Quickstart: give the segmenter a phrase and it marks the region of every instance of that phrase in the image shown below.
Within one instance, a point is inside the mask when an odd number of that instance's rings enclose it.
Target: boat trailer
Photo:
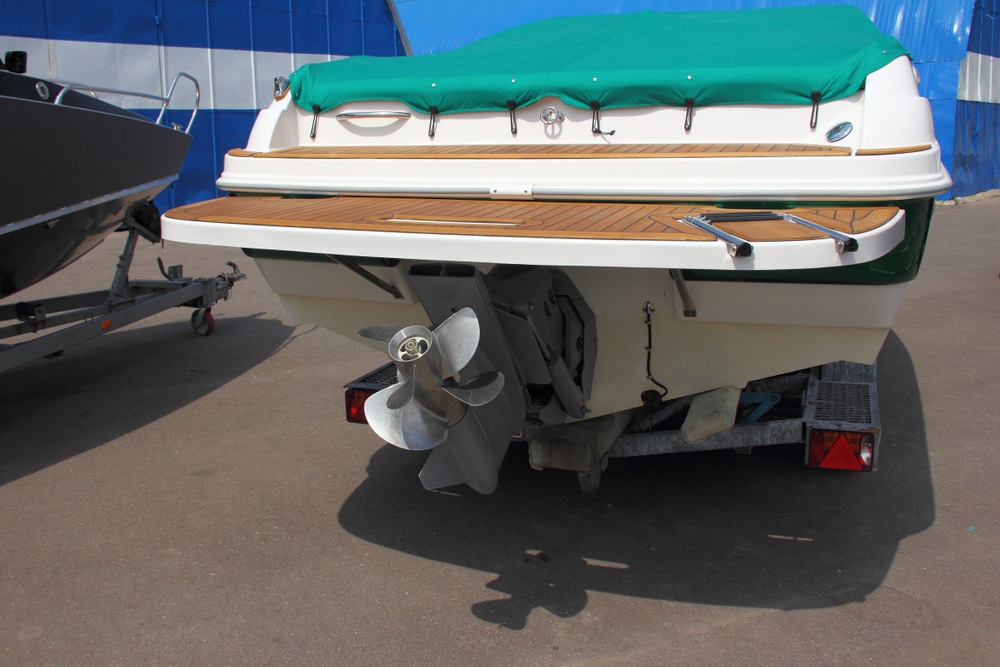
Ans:
[[[194,308],[190,322],[195,333],[204,336],[212,333],[215,324],[210,308],[219,301],[228,299],[234,283],[246,277],[234,262],[226,262],[233,271],[210,278],[184,278],[181,264],[164,268],[162,261],[157,260],[164,280],[130,280],[128,275],[140,236],[154,243],[161,241],[159,230],[159,213],[151,202],[145,202],[122,222],[128,233],[123,252],[119,257],[110,289],[0,305],[0,341],[49,329],[54,330],[41,336],[6,346],[0,345],[0,373],[40,358],[61,356],[66,349],[174,307],[184,306]]]
[[[525,424],[524,431],[511,439],[528,443],[529,462],[534,469],[558,469],[576,472],[582,492],[596,493],[610,459],[665,454],[729,449],[742,454],[750,454],[754,448],[773,445],[803,444],[805,464],[810,467],[859,471],[876,470],[881,429],[876,386],[876,366],[849,362],[839,362],[752,382],[742,389],[726,388],[664,402],[652,401],[642,408],[554,426]],[[395,366],[390,363],[346,385],[347,421],[365,424],[364,398],[397,381]]]

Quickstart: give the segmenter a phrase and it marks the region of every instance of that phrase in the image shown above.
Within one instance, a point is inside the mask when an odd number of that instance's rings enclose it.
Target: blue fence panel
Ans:
[[[1000,24],[997,19],[1000,12],[1000,0],[977,0],[971,23],[966,74],[969,80],[960,93],[956,111],[953,179],[955,183],[953,190],[954,196],[966,196],[985,191],[1000,188],[1000,103]]]
[[[997,160],[997,156],[1000,151],[1000,104],[959,101],[957,114],[959,122],[956,128],[955,167],[954,175],[955,183],[954,192],[955,196],[966,196],[1000,187],[1000,165]]]
[[[94,42],[94,53],[108,54],[107,44],[206,50],[202,64],[209,61],[208,49],[239,52],[323,55],[403,55],[402,40],[386,2],[379,0],[92,0],[30,0],[6,5],[0,27],[0,51],[18,50],[25,38],[73,43]],[[217,196],[215,181],[221,170],[225,153],[229,148],[244,146],[257,113],[255,108],[232,108],[220,101],[218,109],[207,105],[226,96],[207,88],[209,82],[202,80],[202,105],[191,131],[194,139],[178,181],[157,198],[157,205],[163,208]],[[161,64],[158,49],[131,49],[117,66],[137,70],[149,68],[147,93],[159,87]],[[230,88],[244,86],[247,94],[238,98],[252,100],[253,73],[248,66],[247,71],[211,72],[217,86],[224,76]],[[29,60],[29,73],[49,76],[45,63]],[[167,118],[186,126],[190,110],[169,113]],[[116,63],[99,63],[105,77]],[[149,63],[128,61],[137,52]],[[191,62],[191,54],[181,54],[179,62]],[[93,84],[82,75],[73,79]],[[156,111],[139,110],[152,118]],[[167,82],[177,72],[166,72]],[[242,62],[227,57],[224,62]],[[87,53],[86,48],[72,53]]]
[[[969,52],[987,55],[996,57],[1000,56],[1000,28],[997,24],[997,16],[1000,11],[1000,2],[996,0],[977,0],[971,24],[968,48]]]

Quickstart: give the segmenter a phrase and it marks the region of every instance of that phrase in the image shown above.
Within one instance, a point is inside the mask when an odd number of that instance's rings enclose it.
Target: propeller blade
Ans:
[[[426,489],[436,489],[465,483],[478,492],[484,494],[492,493],[497,485],[499,473],[499,462],[503,457],[494,451],[483,431],[481,424],[474,414],[470,413],[469,417],[453,427],[448,440],[431,452],[418,476]]]
[[[453,314],[434,330],[433,334],[435,343],[439,348],[442,361],[442,377],[448,377],[454,375],[467,365],[474,355],[479,344],[480,336],[480,328],[477,316],[472,308],[465,307]]]
[[[411,372],[404,377],[403,381],[394,385],[389,389],[396,388],[386,399],[386,407],[389,409],[400,409],[412,399],[414,391],[414,376]]]
[[[397,384],[376,393],[367,399],[365,405],[365,412],[368,423],[374,432],[385,441],[400,448],[411,450],[423,450],[430,449],[444,442],[448,434],[448,425],[447,420],[432,413],[416,401],[410,401],[400,408],[389,408],[388,403],[397,389]]]
[[[396,326],[388,325],[372,325],[363,328],[357,332],[359,336],[373,340],[385,343],[389,342],[395,334],[399,332],[401,328]]]
[[[455,441],[436,448],[431,451],[419,474],[419,478],[424,488],[430,490],[465,484],[466,478],[450,450],[455,446]]]
[[[403,440],[401,428],[402,424],[398,410],[388,408],[387,401],[395,391],[396,384],[374,394],[366,399],[364,407],[366,420],[371,428],[380,438],[391,444],[402,447]]]
[[[502,390],[504,383],[504,376],[499,371],[488,371],[477,376],[468,382],[460,385],[451,378],[447,378],[440,383],[440,388],[461,402],[471,406],[482,406],[496,398]]]
[[[461,472],[467,485],[481,494],[490,494],[495,490],[498,482],[500,461],[474,410],[469,412],[468,416],[453,427],[448,442],[441,449],[445,449]]]
[[[417,401],[412,401],[397,411],[402,414],[402,428],[404,443],[403,448],[417,451],[431,449],[438,446],[446,440],[449,428],[447,419],[437,415],[427,409]]]

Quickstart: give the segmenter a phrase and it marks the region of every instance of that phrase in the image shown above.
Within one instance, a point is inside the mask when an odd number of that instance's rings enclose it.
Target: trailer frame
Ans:
[[[210,335],[214,328],[214,319],[210,308],[219,301],[229,299],[234,283],[246,277],[234,262],[226,262],[232,271],[209,278],[184,277],[182,264],[164,268],[162,261],[157,260],[163,280],[132,280],[128,277],[139,237],[159,243],[158,224],[148,225],[149,218],[133,215],[124,221],[128,236],[118,260],[110,289],[29,300],[0,305],[0,341],[46,330],[52,331],[36,338],[21,341],[0,348],[0,373],[41,358],[61,356],[66,349],[101,336],[174,307],[186,306],[194,309],[191,319],[192,329],[199,335]],[[151,209],[158,223],[158,213]],[[146,224],[139,223],[136,219],[144,219]]]
[[[869,466],[855,469],[875,471],[882,429],[878,407],[876,365],[841,361],[752,382],[739,393],[739,413],[730,427],[692,443],[675,424],[683,418],[699,394],[597,418],[550,426],[526,423],[522,432],[513,436],[512,441],[528,442],[529,463],[536,469],[559,469],[576,472],[581,490],[589,495],[598,491],[603,473],[612,459],[729,449],[747,455],[758,447],[794,444],[804,445],[804,463],[812,467],[834,467],[810,456],[810,443],[814,433],[864,434],[870,450]],[[395,366],[391,362],[345,385],[348,422],[363,423],[363,398],[396,382]]]

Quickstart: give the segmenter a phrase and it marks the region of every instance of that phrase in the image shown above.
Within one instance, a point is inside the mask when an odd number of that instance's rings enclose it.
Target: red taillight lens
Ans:
[[[874,460],[875,434],[867,432],[855,432],[819,429],[815,429],[810,432],[808,447],[808,456],[807,465],[820,468],[861,471],[872,471]]]
[[[346,390],[345,395],[346,418],[348,422],[359,424],[368,424],[364,410],[364,405],[367,398],[374,394],[376,391],[363,389],[352,388]]]

